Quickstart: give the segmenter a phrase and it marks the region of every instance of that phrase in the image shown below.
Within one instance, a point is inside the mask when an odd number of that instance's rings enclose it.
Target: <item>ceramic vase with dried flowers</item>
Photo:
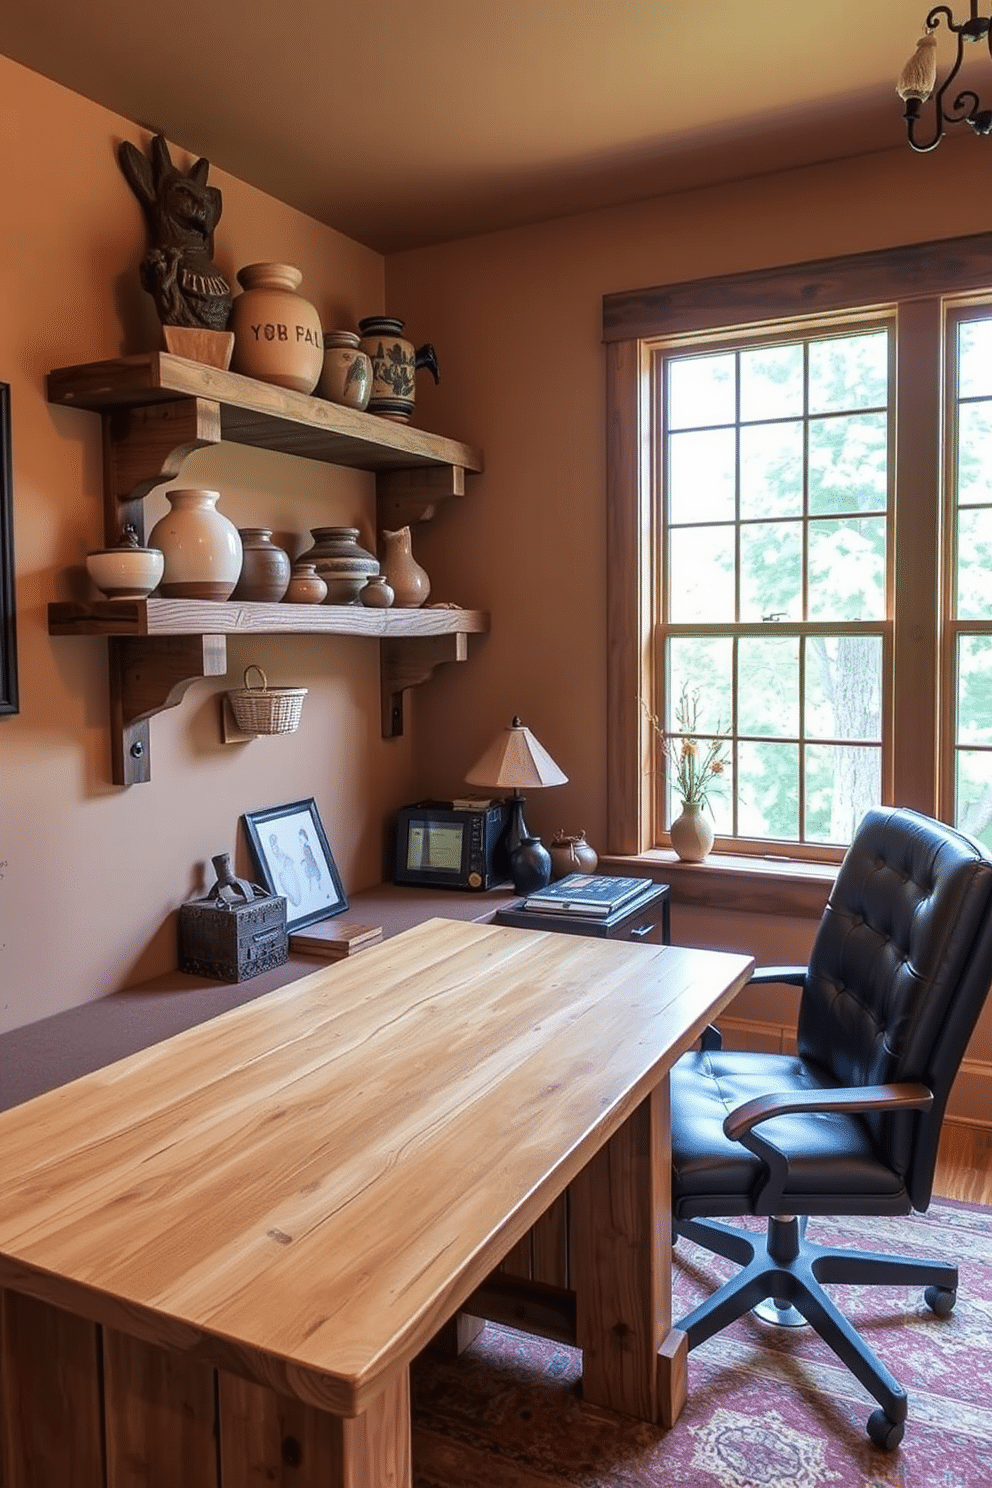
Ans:
[[[725,739],[722,735],[699,738],[699,691],[684,686],[675,709],[676,730],[668,732],[653,714],[648,715],[659,738],[667,761],[672,785],[681,800],[682,812],[671,822],[670,831],[672,846],[681,861],[703,862],[713,845],[714,829],[703,808],[711,811],[709,796],[723,789],[723,777],[727,763]]]

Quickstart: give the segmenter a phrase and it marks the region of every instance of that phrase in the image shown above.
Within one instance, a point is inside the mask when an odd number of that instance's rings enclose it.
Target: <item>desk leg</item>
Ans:
[[[685,1338],[671,1327],[671,1196],[669,1096],[667,1079],[645,1100],[570,1186],[571,1272],[577,1307],[577,1341],[583,1352],[583,1397],[593,1403],[651,1422],[672,1425],[684,1404]]]
[[[341,1418],[221,1371],[219,1375],[221,1438],[221,1488],[244,1488],[261,1481],[286,1488],[412,1488],[409,1371],[403,1368],[358,1418]]]

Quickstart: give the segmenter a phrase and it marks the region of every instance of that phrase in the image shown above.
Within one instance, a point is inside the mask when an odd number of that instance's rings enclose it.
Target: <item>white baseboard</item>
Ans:
[[[992,1062],[966,1059],[962,1063],[948,1102],[947,1118],[987,1129],[992,1123]],[[790,1027],[726,1016],[718,1020],[728,1046],[770,1052],[793,1052],[795,1048],[794,1030]]]

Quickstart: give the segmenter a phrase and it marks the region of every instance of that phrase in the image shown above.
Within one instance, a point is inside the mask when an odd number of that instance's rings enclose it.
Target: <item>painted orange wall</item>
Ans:
[[[446,593],[493,610],[492,630],[464,675],[439,675],[418,700],[417,775],[423,787],[438,793],[454,790],[493,734],[518,712],[570,778],[567,786],[531,794],[527,820],[542,833],[585,827],[594,845],[605,840],[606,705],[604,355],[601,339],[602,296],[607,293],[989,229],[987,142],[971,138],[920,158],[907,149],[739,182],[387,258],[387,309],[408,319],[413,336],[436,343],[443,375],[438,389],[422,378],[418,392],[420,414],[427,425],[459,433],[485,450],[486,467],[465,501],[418,534],[420,556]],[[711,913],[674,906],[672,931],[679,941],[749,951],[768,962],[804,961],[814,926],[811,922]],[[772,993],[739,998],[735,1013],[762,1023],[777,1016]],[[970,1050],[974,1061],[992,1059],[992,1007]]]
[[[44,378],[49,369],[144,350],[158,341],[154,306],[137,281],[146,241],[140,210],[116,163],[116,146],[125,137],[143,146],[148,136],[136,127],[0,56],[0,197],[5,215],[0,256],[0,379],[11,384],[20,715],[0,720],[0,1029],[15,1027],[175,966],[175,908],[213,882],[212,855],[229,850],[244,874],[250,867],[238,825],[243,810],[315,796],[346,888],[354,890],[380,879],[382,815],[412,794],[410,738],[386,743],[379,737],[378,644],[370,640],[300,637],[229,643],[229,685],[238,685],[248,661],[260,662],[272,682],[302,683],[310,689],[299,733],[234,747],[219,742],[220,681],[197,681],[179,706],[151,721],[152,783],[121,791],[109,783],[106,644],[100,639],[54,639],[47,634],[47,603],[88,592],[84,554],[103,543],[100,418],[47,404]],[[243,264],[271,258],[296,264],[326,326],[354,326],[358,316],[383,309],[384,263],[380,256],[214,169],[225,205],[216,237],[216,260],[229,277]],[[269,525],[299,552],[313,524],[355,523],[374,541],[370,477],[231,445],[191,456],[178,483],[219,488],[222,509],[240,525]],[[148,524],[168,508],[159,493],[148,504]],[[193,159],[174,147],[177,162]]]

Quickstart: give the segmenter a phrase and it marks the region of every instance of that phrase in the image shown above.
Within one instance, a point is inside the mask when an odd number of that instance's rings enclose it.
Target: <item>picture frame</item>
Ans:
[[[313,797],[243,814],[242,821],[259,878],[270,894],[285,896],[287,905],[287,932],[291,933],[316,922],[335,916],[348,908],[348,903],[315,801]]]
[[[10,385],[0,382],[0,716],[19,713],[13,546],[12,477],[10,400]]]

